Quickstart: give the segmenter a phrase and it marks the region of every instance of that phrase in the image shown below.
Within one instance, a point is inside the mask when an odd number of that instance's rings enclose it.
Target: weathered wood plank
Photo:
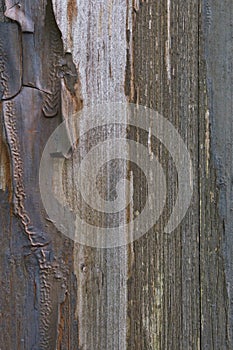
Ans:
[[[72,1],[60,2],[54,1],[55,16],[63,37],[65,50],[72,53],[73,60],[79,72],[80,86],[84,107],[110,101],[124,102],[126,99],[124,91],[124,79],[126,60],[126,35],[127,9],[125,1],[102,1],[96,2]],[[129,260],[127,247],[103,250],[85,247],[76,244],[74,255],[74,270],[78,281],[76,314],[79,324],[79,346],[84,349],[126,349],[127,319],[127,276]],[[71,205],[75,203],[75,196],[72,192],[72,176],[77,170],[77,158],[72,163],[67,165],[68,180],[66,184],[66,189]],[[106,137],[106,132],[101,134],[95,133],[95,138],[86,140],[83,147],[83,157],[87,149],[91,149],[102,137]],[[67,99],[66,94],[63,94],[64,104]],[[68,107],[66,111],[70,111],[73,107]],[[81,210],[85,211],[85,205]]]
[[[198,61],[198,1],[169,1],[163,2],[147,1],[140,3],[139,9],[135,9],[134,27],[133,56],[134,71],[131,77],[133,84],[133,91],[128,89],[132,100],[141,104],[151,107],[170,120],[182,136],[186,143],[191,154],[194,170],[194,192],[191,206],[181,226],[169,235],[164,233],[164,224],[171,214],[176,196],[175,190],[176,169],[173,168],[164,149],[156,150],[165,172],[169,177],[167,208],[158,226],[145,237],[135,243],[134,253],[135,259],[135,265],[129,285],[129,316],[131,320],[131,329],[128,347],[138,349],[200,349],[200,330],[199,237],[198,155]]]
[[[220,2],[212,0],[210,1],[203,1],[202,6],[203,19],[202,28],[201,56],[200,67],[201,71],[200,84],[200,104],[202,111],[200,118],[201,143],[200,154],[200,161],[202,165],[200,174],[201,204],[201,263],[202,285],[202,347],[214,349],[231,349],[233,345],[232,310],[232,278],[233,274],[232,257],[232,213],[231,209],[232,157],[232,37],[232,19],[233,7],[231,1],[224,1]]]
[[[231,206],[232,168],[232,121],[232,3],[228,0],[207,0],[146,1],[102,0],[97,2],[80,0],[19,2],[0,0],[0,49],[3,53],[0,62],[1,131],[0,144],[0,178],[1,294],[0,299],[1,349],[80,349],[84,350],[109,349],[231,349],[233,335],[232,290],[232,210]],[[149,156],[157,155],[166,176],[167,196],[165,208],[160,219],[147,234],[128,246],[101,249],[84,246],[71,240],[60,233],[45,211],[40,196],[38,174],[43,149],[51,133],[65,119],[74,135],[79,138],[69,116],[86,107],[108,102],[126,102],[141,104],[157,111],[174,125],[187,145],[193,162],[194,190],[191,205],[182,223],[171,233],[163,233],[172,211],[179,191],[178,175],[172,157],[162,144],[148,133],[135,128],[113,130],[106,128],[88,133],[87,137],[79,140],[79,150],[66,160],[61,181],[67,202],[74,211],[78,209],[85,218],[90,214],[93,225],[114,225],[113,217],[97,216],[75,193],[75,177],[80,159],[85,157],[90,149],[114,134],[140,141],[148,150]],[[130,162],[117,162],[102,169],[97,182],[103,198],[112,198],[117,180],[121,177],[129,179],[134,187],[133,203],[120,218],[121,223],[142,210],[146,200],[145,174]],[[79,126],[85,129],[85,123],[80,117]],[[125,194],[129,189],[125,183]]]

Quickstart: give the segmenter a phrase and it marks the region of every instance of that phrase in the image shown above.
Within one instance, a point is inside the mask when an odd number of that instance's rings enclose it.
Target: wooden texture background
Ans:
[[[0,350],[40,350],[44,349],[83,350],[105,350],[233,349],[233,246],[232,187],[233,181],[232,112],[233,2],[229,0],[36,0],[0,0],[0,87],[1,109],[0,170],[0,235],[1,243],[0,266],[1,279],[0,300]],[[152,108],[172,122],[184,140],[192,157],[194,178],[194,190],[191,205],[183,221],[171,235],[162,231],[172,211],[177,195],[176,171],[167,150],[155,144],[154,149],[170,181],[166,207],[160,220],[145,236],[127,246],[106,249],[92,248],[75,243],[58,231],[45,212],[40,196],[38,175],[41,156],[49,136],[63,120],[84,107],[107,102],[124,102],[128,101]],[[76,168],[75,160],[66,160],[64,190],[71,204],[76,205],[71,177]],[[140,211],[146,192],[139,192],[144,180],[135,187],[134,207]],[[103,136],[94,134],[84,144],[84,153]],[[107,175],[114,179],[118,173],[110,169]],[[148,136],[142,134],[142,142],[147,143]],[[123,175],[127,175],[128,168],[123,167]],[[131,164],[130,171],[136,171]]]

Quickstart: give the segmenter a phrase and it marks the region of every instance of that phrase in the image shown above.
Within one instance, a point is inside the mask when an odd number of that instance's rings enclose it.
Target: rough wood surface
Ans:
[[[202,168],[201,177],[201,201],[202,205],[201,216],[202,233],[201,246],[202,290],[203,295],[202,304],[202,341],[203,347],[217,349],[231,349],[233,345],[232,280],[233,273],[232,256],[232,192],[231,188],[232,184],[232,55],[232,22],[233,4],[229,1],[220,2],[211,0],[203,2],[203,11],[204,15],[203,32],[204,45],[201,49],[202,57],[200,64],[202,75],[206,74],[206,80],[202,82],[200,90],[201,98],[201,106],[206,105],[205,119],[203,114],[202,123],[199,128],[203,129],[206,122],[205,149],[200,152],[202,163],[205,158],[205,164]],[[207,95],[209,99],[203,100],[203,92]]]
[[[121,349],[143,350],[156,349],[232,349],[233,343],[232,185],[232,19],[233,3],[229,0],[165,0],[99,0],[42,0],[28,1],[0,0],[0,88],[1,108],[0,167],[0,234],[1,240],[0,349],[15,350],[70,349],[74,350]],[[166,207],[159,221],[145,236],[127,246],[103,249],[87,247],[74,242],[59,232],[44,210],[40,195],[38,174],[43,149],[50,135],[65,118],[72,132],[69,116],[87,107],[106,102],[123,102],[127,101],[153,108],[169,120],[177,129],[188,147],[193,162],[194,190],[191,205],[183,221],[173,233],[164,233],[164,226],[172,212],[178,191],[177,172],[166,148],[156,141],[151,146],[147,133],[141,133],[140,142],[157,155],[168,181]],[[142,211],[146,193],[143,174],[131,164],[119,163],[122,171],[108,167],[106,182],[116,183],[116,178],[132,175],[141,181],[134,186],[134,202],[128,212]],[[75,157],[64,162],[64,192],[71,206],[76,207],[85,215],[88,211],[83,202],[77,202],[72,175],[78,170]],[[106,128],[102,132],[90,134],[83,140],[82,157],[101,140],[109,136]],[[137,139],[140,131],[131,129],[126,134],[131,140]],[[102,186],[102,195],[109,196],[109,188]],[[125,138],[126,130],[117,130]]]

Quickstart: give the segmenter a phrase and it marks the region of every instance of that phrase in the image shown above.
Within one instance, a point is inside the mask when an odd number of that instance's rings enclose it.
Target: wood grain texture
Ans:
[[[0,349],[40,350],[44,349],[89,350],[104,349],[108,350],[231,349],[233,344],[232,186],[232,2],[228,0],[157,0],[102,0],[98,1],[68,0],[5,1],[0,1],[0,82],[1,116],[0,151],[0,236],[1,240],[0,267],[1,292],[0,297]],[[166,175],[167,193],[166,206],[160,219],[147,234],[128,246],[103,249],[87,247],[74,242],[58,231],[45,212],[40,196],[38,174],[43,149],[50,135],[64,119],[76,136],[69,116],[84,108],[106,102],[126,102],[144,105],[156,110],[175,126],[188,147],[193,162],[194,190],[191,205],[183,221],[173,233],[164,233],[164,228],[172,212],[179,187],[176,170],[171,155],[158,140],[149,141],[149,134],[133,128],[115,130],[116,135],[138,140],[157,156]],[[89,210],[83,201],[77,198],[74,175],[77,171],[78,162],[92,148],[114,132],[105,128],[90,133],[80,141],[80,150],[70,159],[65,160],[63,175],[63,189],[69,205],[87,217]],[[103,179],[98,179],[101,194],[108,198],[119,177],[134,179],[134,202],[129,208],[129,214],[142,211],[146,196],[145,176],[131,162],[119,162],[102,170]],[[93,224],[112,225],[111,220],[97,216],[91,211]]]
[[[57,40],[62,44],[59,32],[51,12],[51,3],[34,2],[32,7],[28,7],[28,3],[22,3],[24,11],[28,11],[36,24],[34,33],[25,33],[23,27],[16,27],[20,34],[13,36],[16,24],[10,21],[2,22],[3,29],[2,34],[6,33],[7,28],[11,33],[12,41],[4,46],[6,57],[6,64],[19,72],[11,76],[7,86],[16,88],[19,80],[21,85],[16,94],[1,102],[1,116],[2,134],[6,147],[1,158],[1,170],[8,177],[2,182],[1,201],[2,206],[1,217],[1,234],[2,242],[1,261],[3,268],[1,272],[2,291],[1,298],[1,329],[8,329],[6,334],[1,331],[1,349],[52,349],[66,347],[68,340],[77,345],[77,326],[74,317],[74,312],[70,307],[74,300],[75,281],[72,274],[72,253],[72,244],[62,237],[48,220],[41,201],[38,180],[38,170],[43,149],[49,136],[62,120],[61,109],[61,88],[58,89],[58,103],[59,109],[56,110],[57,119],[45,120],[43,113],[43,106],[50,87],[49,82],[43,76],[49,77],[50,66],[42,64],[45,60],[43,48],[46,32],[57,31]],[[50,26],[45,24],[48,15],[51,21]],[[22,65],[22,70],[18,68],[17,61]],[[60,246],[66,247],[63,253]],[[50,52],[51,48],[46,52],[51,57]],[[22,75],[22,82],[17,78]]]
[[[191,206],[180,227],[170,234],[165,234],[163,230],[164,224],[170,216],[176,195],[176,169],[173,168],[168,155],[164,149],[158,146],[155,152],[169,177],[169,182],[167,207],[160,223],[143,238],[134,244],[135,265],[129,284],[129,317],[131,321],[131,330],[128,342],[128,347],[134,349],[200,349],[200,286],[199,263],[199,233],[198,156],[199,130],[198,125],[198,65],[199,59],[198,48],[198,1],[192,1],[160,2],[148,1],[143,3],[135,10],[134,25],[134,48],[133,52],[134,58],[133,84],[134,90],[130,89],[129,97],[135,102],[153,108],[170,120],[179,131],[188,146],[194,166],[194,192]]]
[[[83,1],[61,2],[54,1],[55,16],[63,37],[65,50],[72,53],[73,59],[79,73],[80,87],[84,107],[107,102],[123,102],[127,100],[124,91],[124,81],[126,61],[126,37],[127,9],[125,1],[100,1],[96,3],[91,1],[87,3]],[[127,331],[127,277],[129,260],[127,247],[104,250],[84,247],[76,243],[74,253],[74,270],[78,282],[76,314],[79,325],[79,344],[81,349],[127,349],[126,337]],[[75,180],[71,177],[77,170],[77,157],[71,163],[67,161],[65,188],[70,205],[75,209],[75,199],[76,195],[72,190],[72,184]],[[102,133],[95,132],[95,137],[91,136],[83,144],[83,148],[81,152],[82,157],[107,134],[104,130]],[[74,110],[67,102],[67,95],[63,93],[63,102],[67,107],[66,112]],[[70,12],[70,7],[78,12],[76,16]],[[82,206],[80,211],[85,213],[85,204],[78,204]],[[122,173],[126,175],[126,170],[123,166]],[[79,125],[82,129],[82,119]]]
[[[208,101],[201,100],[202,105],[206,104],[205,120],[203,115],[201,128],[205,129],[203,123],[207,123],[205,141],[207,147],[201,151],[201,156],[206,158],[206,167],[202,169],[201,185],[202,211],[202,259],[203,301],[202,305],[203,315],[203,346],[215,349],[219,348],[226,349],[231,349],[233,345],[232,310],[232,278],[233,274],[232,265],[232,212],[231,208],[232,156],[232,63],[232,21],[233,7],[230,1],[219,2],[210,0],[203,3],[204,23],[203,22],[204,43],[202,50],[206,65],[201,61],[202,74],[206,73],[206,80],[204,85],[202,80],[200,92],[206,90]]]
[[[18,26],[14,23],[1,23],[0,34],[1,35],[0,42],[0,53],[1,57],[0,64],[0,80],[1,84],[0,89],[0,95],[3,100],[9,99],[14,97],[20,91],[22,84],[22,49],[20,43],[20,36]]]

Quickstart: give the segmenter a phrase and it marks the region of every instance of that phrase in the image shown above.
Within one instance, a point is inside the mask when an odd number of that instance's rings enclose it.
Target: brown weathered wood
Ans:
[[[73,349],[77,350],[120,349],[146,350],[151,349],[232,349],[233,325],[232,303],[233,277],[232,260],[232,119],[232,3],[228,0],[183,0],[109,1],[60,0],[12,1],[0,1],[0,91],[1,103],[0,174],[0,234],[1,242],[0,349]],[[174,125],[187,145],[193,164],[194,188],[191,205],[182,223],[171,233],[164,233],[164,228],[172,212],[179,188],[177,173],[171,155],[159,141],[149,137],[148,132],[133,128],[103,128],[90,132],[80,140],[71,158],[65,160],[62,179],[65,198],[72,209],[77,210],[95,224],[112,225],[117,217],[98,215],[89,209],[76,192],[75,181],[79,161],[98,143],[117,134],[138,141],[148,148],[148,155],[156,154],[166,175],[167,185],[167,198],[165,208],[158,222],[146,235],[126,246],[102,249],[82,246],[62,234],[48,216],[41,200],[39,185],[39,168],[43,150],[51,134],[64,119],[68,121],[67,128],[78,137],[70,116],[86,107],[108,102],[123,102],[127,101],[149,107],[157,111]],[[145,174],[131,162],[118,161],[104,168],[96,181],[102,197],[113,198],[116,184],[121,177],[129,179],[134,185],[133,204],[119,217],[121,222],[142,210],[146,200]],[[78,121],[81,129],[85,123],[81,116]]]

